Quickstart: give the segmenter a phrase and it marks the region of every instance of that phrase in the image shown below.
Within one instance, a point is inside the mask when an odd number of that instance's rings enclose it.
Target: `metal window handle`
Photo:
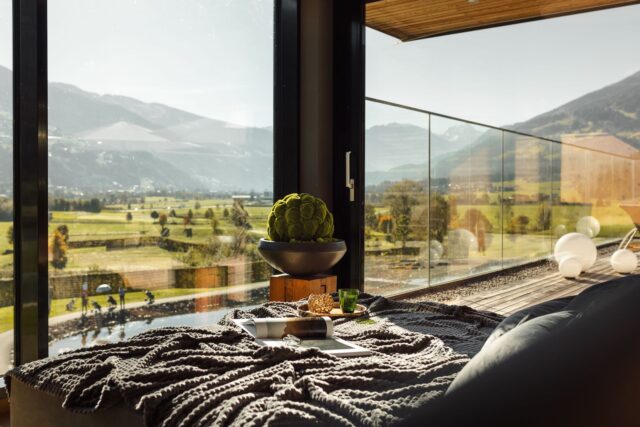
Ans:
[[[355,180],[351,178],[350,165],[351,155],[351,151],[347,151],[345,158],[346,161],[345,166],[345,185],[349,190],[349,201],[354,203],[355,199]]]

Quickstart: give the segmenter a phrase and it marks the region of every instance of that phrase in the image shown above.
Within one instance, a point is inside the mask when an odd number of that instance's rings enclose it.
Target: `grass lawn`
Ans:
[[[49,227],[49,234],[52,234],[56,227],[65,223],[69,228],[70,241],[94,240],[141,236],[160,236],[161,226],[149,216],[155,210],[162,214],[168,214],[170,210],[159,208],[150,208],[140,209],[133,206],[131,210],[117,205],[109,205],[101,213],[79,212],[53,212]],[[206,205],[207,200],[203,200],[201,209],[196,210],[193,206],[196,201],[184,201],[180,206],[187,205],[187,207],[175,208],[178,218],[169,217],[167,225],[171,238],[194,242],[203,242],[213,236],[210,220],[204,218],[205,211],[210,207],[214,210],[215,217],[219,222],[219,227],[224,235],[230,235],[236,230],[229,217],[224,219],[224,208],[232,208],[228,200],[226,205],[221,203]],[[249,206],[245,207],[250,216],[249,221],[253,228],[252,232],[261,235],[266,234],[267,217],[270,207],[266,206]],[[182,217],[186,215],[190,208],[194,213],[193,224],[189,227],[193,228],[193,238],[184,238],[184,229]],[[0,233],[6,234],[7,223],[0,224],[6,224],[5,228],[0,227]],[[132,221],[126,221],[127,213],[131,213]],[[219,199],[210,202],[221,202]],[[4,234],[0,234],[1,241]]]
[[[158,270],[159,269],[168,269],[185,266],[172,253],[160,248],[156,246],[147,246],[145,247],[137,247],[118,250],[106,250],[102,247],[71,249],[68,252],[68,263],[63,272],[82,270],[99,267],[113,271],[143,270],[148,269]]]

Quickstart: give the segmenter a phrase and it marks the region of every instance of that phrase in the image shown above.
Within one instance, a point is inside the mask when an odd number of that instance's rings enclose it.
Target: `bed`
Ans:
[[[371,356],[338,359],[316,349],[276,348],[262,347],[229,320],[234,318],[295,316],[297,307],[291,303],[269,303],[248,311],[234,310],[220,324],[205,328],[164,328],[151,330],[126,341],[77,350],[20,366],[6,375],[10,393],[12,426],[109,426],[266,425],[393,425],[402,422],[410,412],[441,398],[457,374],[480,349],[489,335],[502,320],[500,316],[463,307],[432,303],[407,303],[364,294],[359,301],[369,307],[370,314],[367,319],[336,320],[335,335],[373,351]]]

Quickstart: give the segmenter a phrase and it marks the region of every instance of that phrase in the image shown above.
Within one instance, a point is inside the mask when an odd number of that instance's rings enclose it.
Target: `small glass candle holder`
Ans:
[[[339,297],[340,307],[343,313],[352,313],[355,311],[359,294],[359,289],[339,289]]]

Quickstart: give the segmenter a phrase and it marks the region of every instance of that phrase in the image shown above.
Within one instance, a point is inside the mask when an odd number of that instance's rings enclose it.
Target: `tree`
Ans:
[[[211,218],[211,223],[212,233],[215,235],[220,235],[223,233],[222,229],[219,228],[219,221],[214,217],[215,218]]]
[[[448,219],[450,228],[455,229],[460,228],[459,214],[457,209],[458,203],[457,196],[450,194],[448,198],[449,211],[449,215]]]
[[[241,203],[235,202],[233,206],[230,214],[232,223],[239,228],[243,228],[248,229],[253,228],[249,222],[249,214]]]
[[[537,231],[545,231],[551,229],[552,212],[551,208],[546,204],[539,204],[536,215],[537,219],[536,227]]]
[[[13,245],[14,243],[14,229],[13,225],[10,225],[7,230],[7,235],[6,235],[9,245]]]
[[[511,223],[511,227],[512,233],[522,234],[526,234],[528,226],[530,222],[530,218],[524,215],[520,215],[512,220]]]
[[[160,214],[158,218],[159,225],[163,228],[164,228],[168,220],[167,215],[165,214]]]
[[[228,208],[225,207],[223,211],[223,216],[224,218],[228,218],[230,215]]]
[[[132,222],[133,217],[131,212],[127,212],[126,216],[126,220],[130,222],[131,220]]]
[[[438,241],[443,243],[449,227],[450,213],[450,208],[449,203],[444,196],[436,192],[434,192],[431,196],[429,218],[429,239]]]
[[[171,209],[169,215],[170,217],[177,218],[177,214],[175,210],[176,209]]]
[[[196,211],[200,209],[201,207],[201,203],[198,201],[196,201],[194,206]]]
[[[390,206],[390,211],[395,223],[394,230],[394,237],[401,242],[404,249],[410,233],[410,223],[412,215],[412,207],[418,204],[418,196],[423,193],[422,187],[419,183],[409,180],[404,180],[391,185],[385,192],[384,200],[386,204]]]
[[[66,266],[68,261],[67,252],[68,248],[65,240],[65,236],[61,233],[59,229],[56,229],[53,234],[51,243],[52,249],[52,258],[51,265],[56,269],[64,269]]]
[[[479,209],[471,208],[465,212],[463,219],[463,223],[476,237],[479,252],[484,254],[491,241],[491,233],[493,230],[493,226],[489,220]]]
[[[501,220],[504,225],[505,232],[508,234],[516,234],[516,222],[514,219],[513,206],[514,202],[513,198],[509,197],[502,200],[502,216],[500,216],[500,211],[496,214],[498,219]]]
[[[402,246],[403,250],[406,246],[406,242],[410,233],[410,220],[411,208],[406,206],[404,213],[399,214],[396,218],[395,222],[394,235],[396,239],[401,241]]]
[[[208,208],[205,212],[204,214],[204,218],[209,220],[215,217],[215,216],[214,212],[212,208]]]
[[[156,211],[155,210],[151,212],[150,216],[153,220],[157,220],[159,218],[160,214]]]
[[[375,211],[375,209],[373,205],[369,204],[365,204],[365,225],[371,229],[372,230],[376,230],[378,226],[378,217]]]
[[[127,205],[127,209],[130,210],[131,210],[131,203],[128,203]]]
[[[67,225],[63,224],[62,224],[58,226],[56,230],[61,233],[61,234],[64,238],[65,244],[68,243],[69,239],[69,229]]]
[[[194,215],[193,211],[190,208],[187,213],[187,215],[190,220],[193,219]]]
[[[100,200],[96,198],[92,198],[89,202],[89,209],[87,209],[91,212],[97,213],[101,212],[102,208],[102,204]]]

